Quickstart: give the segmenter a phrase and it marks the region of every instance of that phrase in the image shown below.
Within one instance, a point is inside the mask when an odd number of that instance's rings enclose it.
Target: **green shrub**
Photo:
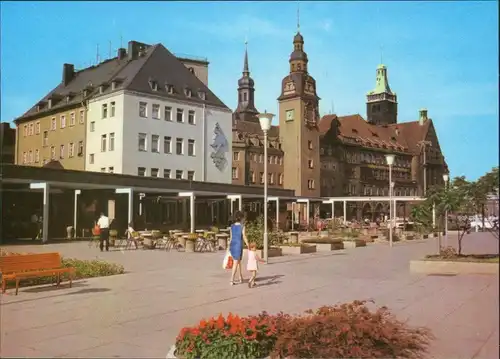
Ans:
[[[255,243],[258,249],[264,249],[264,242],[263,244],[264,237],[264,220],[263,216],[258,216],[255,220],[251,221],[247,221],[245,224],[245,233],[249,243]],[[269,246],[276,246],[282,243],[283,236],[281,232],[275,231],[268,231],[268,240]]]

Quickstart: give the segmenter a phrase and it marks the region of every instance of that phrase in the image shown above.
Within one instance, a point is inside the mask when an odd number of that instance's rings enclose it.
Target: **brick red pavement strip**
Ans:
[[[374,299],[377,305],[387,305],[400,319],[407,319],[413,324],[430,326],[437,338],[431,349],[430,358],[494,359],[499,357],[499,279],[497,275],[435,276],[413,275],[409,273],[409,260],[421,258],[426,254],[436,252],[436,242],[432,240],[398,243],[391,249],[385,244],[371,244],[367,247],[334,252],[272,258],[270,264],[262,267],[260,275],[267,285],[249,291],[247,286],[229,286],[229,274],[220,269],[223,253],[188,253],[157,251],[114,251],[102,253],[84,243],[5,247],[6,250],[27,252],[58,251],[64,256],[85,259],[99,258],[123,264],[129,273],[117,276],[76,281],[73,288],[54,289],[46,286],[21,289],[18,297],[8,294],[1,297],[0,356],[5,357],[153,357],[164,358],[181,327],[197,322],[201,318],[231,311],[245,315],[266,310],[272,312],[283,311],[297,313],[312,307],[357,299]],[[498,241],[489,234],[473,233],[464,240],[464,253],[498,253]],[[457,242],[452,233],[449,244]]]

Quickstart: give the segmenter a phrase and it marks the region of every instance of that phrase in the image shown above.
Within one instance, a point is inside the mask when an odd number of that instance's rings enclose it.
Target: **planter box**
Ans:
[[[344,248],[351,248],[362,247],[366,246],[366,242],[363,240],[358,239],[356,240],[348,241],[344,240],[343,242]]]
[[[344,245],[343,242],[337,242],[335,243],[314,243],[314,244],[316,247],[316,251],[320,252],[331,251],[337,250],[344,249]]]
[[[302,254],[313,253],[317,251],[316,246],[317,245],[302,245],[300,246],[281,246],[282,252],[284,254],[292,254],[290,255]]]
[[[495,274],[499,275],[499,264],[497,263],[462,262],[452,261],[424,260],[410,260],[410,273],[431,274]]]
[[[229,235],[225,234],[217,234],[216,237],[218,244],[218,249],[226,250],[227,248],[228,241]]]
[[[283,253],[282,248],[278,247],[270,247],[268,251],[268,258],[277,257],[279,257],[283,255]],[[262,260],[264,257],[264,255],[263,250],[257,250],[257,253]],[[248,249],[244,249],[244,256],[247,256]]]
[[[196,241],[194,240],[186,240],[185,245],[185,252],[195,252],[195,247]]]
[[[298,243],[299,233],[300,232],[290,232],[289,235],[289,243]]]

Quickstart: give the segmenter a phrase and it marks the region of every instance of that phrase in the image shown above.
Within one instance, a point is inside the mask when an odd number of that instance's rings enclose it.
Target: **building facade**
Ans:
[[[208,87],[208,61],[204,59],[175,56],[160,44],[150,45],[130,40],[128,49],[118,48],[117,56],[80,71],[75,71],[73,65],[64,63],[62,82],[43,99],[15,121],[17,127],[16,164],[42,166],[55,161],[59,168],[205,181],[231,183],[232,142],[230,136],[232,130],[231,111]]]
[[[188,67],[161,45],[151,46],[137,43],[132,46],[143,46],[143,50],[137,51],[133,48],[128,51],[138,55],[130,60],[138,70],[130,71],[126,68],[119,72],[111,81],[117,80],[117,84],[106,87],[89,101],[86,150],[86,170],[135,175],[214,182],[231,183],[231,164],[232,144],[228,136],[231,132],[231,112]],[[197,74],[207,81],[207,76],[200,70]]]
[[[10,123],[2,122],[0,125],[0,143],[1,159],[1,163],[15,163],[15,144],[16,130],[10,127]]]
[[[282,81],[279,99],[279,126],[273,126],[269,132],[269,182],[271,186],[278,185],[295,190],[296,195],[311,198],[319,197],[370,196],[387,196],[389,191],[389,169],[386,163],[385,154],[396,154],[396,159],[392,168],[393,194],[397,196],[424,196],[427,188],[437,185],[443,185],[442,175],[448,171],[432,120],[425,109],[420,110],[417,121],[398,122],[398,111],[397,94],[390,89],[387,67],[381,64],[376,68],[375,88],[366,96],[367,121],[360,114],[344,116],[328,115],[319,118],[319,99],[314,78],[308,73],[308,58],[304,48],[304,38],[298,31],[293,40],[293,50],[289,59],[289,74]],[[245,52],[243,76],[238,83],[238,106],[233,116],[233,183],[252,185],[263,185],[263,141],[254,101],[255,84],[249,73],[247,50]],[[348,218],[366,218],[374,220],[388,214],[388,203],[367,202],[349,202]],[[402,205],[397,207],[397,216],[407,217],[410,209]],[[343,215],[340,202],[335,215]],[[278,174],[278,181],[273,183],[274,173]]]

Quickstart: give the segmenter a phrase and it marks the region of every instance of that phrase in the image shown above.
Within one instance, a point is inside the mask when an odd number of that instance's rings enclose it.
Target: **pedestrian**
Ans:
[[[100,248],[101,252],[103,251],[104,247],[104,243],[105,241],[105,245],[106,251],[109,251],[109,228],[110,222],[108,217],[102,212],[101,211],[100,217],[97,223],[98,228],[99,227],[100,231],[99,236],[100,234]]]
[[[251,277],[248,284],[249,288],[253,288],[255,285],[256,276],[258,271],[258,264],[259,262],[264,263],[265,261],[261,259],[258,255],[256,251],[256,244],[254,243],[250,243],[249,248],[247,262],[247,270],[251,273]]]
[[[241,262],[243,254],[243,242],[248,246],[248,241],[245,232],[245,228],[241,222],[243,219],[243,214],[241,211],[237,211],[234,216],[234,222],[231,226],[231,238],[229,246],[229,250],[232,258],[233,258],[233,264],[230,285],[238,284],[242,283],[244,279],[242,273]],[[234,280],[237,270],[239,273],[239,283]]]
[[[37,239],[37,238],[39,235],[40,230],[39,221],[39,217],[37,212],[34,212],[31,217],[32,239],[33,240]]]

